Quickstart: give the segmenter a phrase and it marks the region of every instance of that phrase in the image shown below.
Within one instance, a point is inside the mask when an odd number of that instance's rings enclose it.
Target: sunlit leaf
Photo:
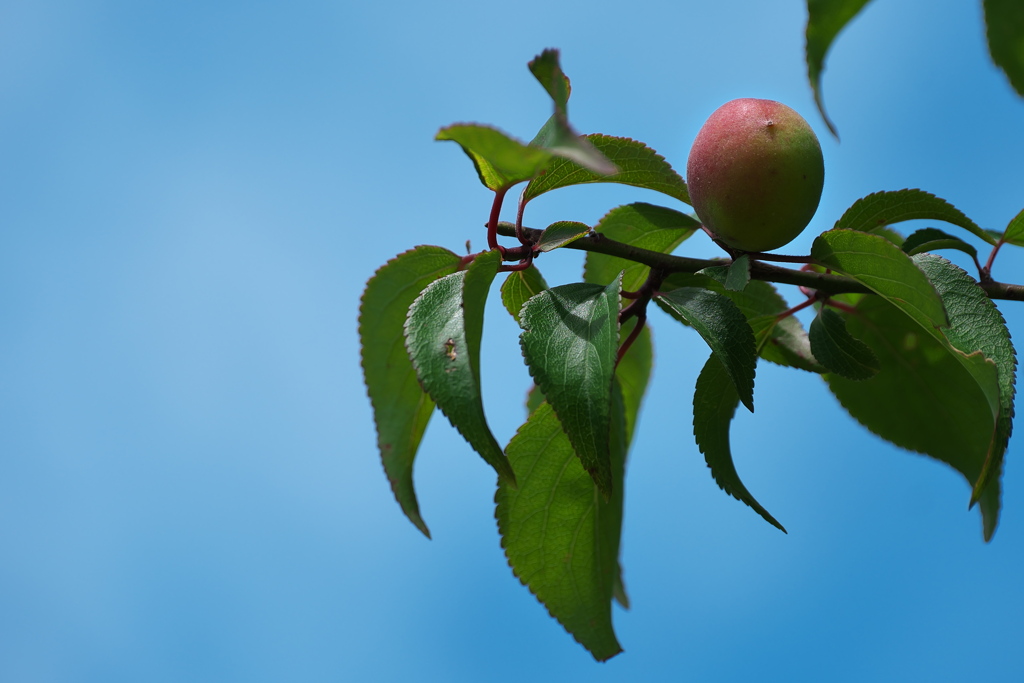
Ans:
[[[610,176],[595,173],[568,159],[560,158],[554,160],[544,173],[531,181],[524,192],[524,199],[529,201],[546,192],[563,187],[581,184],[609,182],[628,185],[656,191],[689,204],[690,200],[685,182],[664,158],[642,143],[628,138],[591,134],[584,137],[599,151],[617,167],[618,172]]]
[[[604,495],[608,496],[613,491],[608,441],[610,426],[610,394],[618,348],[620,283],[616,280],[606,287],[582,283],[564,285],[546,290],[529,300],[522,308],[520,322],[523,331],[520,338],[523,354],[532,376],[555,411],[584,467],[592,476]]]
[[[501,288],[501,297],[504,306],[517,322],[519,322],[520,311],[524,303],[533,296],[548,288],[546,282],[535,265],[522,270],[510,272]]]
[[[589,233],[591,229],[588,225],[573,221],[559,221],[548,226],[541,235],[541,238],[536,247],[542,252],[547,252],[566,245]]]
[[[834,228],[870,232],[895,223],[918,219],[940,220],[965,229],[990,244],[995,244],[996,240],[989,232],[980,228],[977,224],[948,202],[929,193],[918,189],[906,189],[897,191],[876,192],[858,200],[840,217]]]
[[[1002,237],[1005,242],[1019,246],[1024,246],[1024,210],[1023,210],[1015,216],[1008,225]]]
[[[441,140],[451,140],[457,142],[474,163],[482,183],[491,190],[499,191],[536,176],[548,165],[552,157],[550,151],[525,144],[492,127],[478,124],[454,124],[440,130],[434,139]]]
[[[739,399],[734,382],[717,356],[713,353],[699,375],[694,396],[694,433],[698,447],[703,454],[714,479],[723,490],[749,506],[772,525],[785,532],[784,528],[750,493],[742,482],[735,468],[730,447],[729,430]]]
[[[359,331],[362,367],[377,430],[379,448],[384,468],[397,502],[413,524],[429,537],[429,531],[421,516],[413,484],[413,464],[422,437],[434,408],[434,403],[421,388],[404,345],[404,325],[409,307],[424,288],[432,282],[455,271],[460,257],[441,247],[419,246],[396,257],[380,268],[368,282],[361,300],[359,316]]]
[[[480,364],[479,357],[485,304],[488,292],[502,258],[496,250],[479,255],[465,271],[456,272],[430,284],[411,306],[405,327],[406,345],[421,384],[440,409],[470,444],[500,475],[514,485],[515,477],[506,457],[490,431],[484,413],[480,390]]]
[[[668,254],[699,228],[699,223],[688,215],[663,207],[639,202],[617,207],[606,214],[595,227],[595,231],[606,237],[629,245]],[[584,270],[584,281],[604,285],[613,281],[622,273],[623,290],[634,291],[644,283],[650,271],[649,266],[625,259],[594,252],[587,252]]]

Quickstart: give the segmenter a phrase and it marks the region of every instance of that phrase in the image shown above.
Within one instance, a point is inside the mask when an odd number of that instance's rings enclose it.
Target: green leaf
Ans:
[[[1008,225],[1002,237],[1005,242],[1018,246],[1024,246],[1024,210],[1023,210],[1015,216]]]
[[[465,271],[456,272],[430,284],[411,306],[405,327],[406,346],[420,382],[432,399],[474,449],[504,478],[514,485],[515,477],[506,457],[490,431],[484,413],[480,390],[479,356],[485,304],[488,292],[501,261],[500,254],[495,250],[479,255]]]
[[[565,116],[568,101],[571,91],[571,85],[569,80],[562,70],[559,63],[559,51],[555,49],[547,49],[528,63],[529,69],[549,94],[555,105],[556,111]]]
[[[722,285],[726,290],[739,292],[743,290],[750,281],[750,264],[748,255],[744,254],[728,265],[718,266],[710,266],[702,269],[696,273],[706,275]]]
[[[686,183],[664,158],[643,143],[627,138],[592,134],[585,137],[591,144],[617,167],[618,171],[615,175],[607,176],[592,172],[568,159],[560,158],[553,161],[544,174],[531,180],[523,194],[524,201],[529,201],[546,192],[571,185],[608,182],[628,185],[653,190],[690,204]]]
[[[834,229],[818,236],[812,246],[811,255],[820,265],[857,280],[902,309],[926,329],[934,332],[935,328],[947,325],[948,321],[942,302],[933,286],[914,264],[912,260],[897,247],[882,237],[851,230]]]
[[[925,228],[910,234],[901,246],[902,250],[910,256],[925,252],[943,249],[955,249],[969,255],[977,262],[977,251],[975,247],[959,238],[934,228]]]
[[[754,333],[759,355],[770,362],[811,372],[820,373],[826,371],[814,358],[811,352],[808,336],[797,318],[791,315],[779,320],[778,315],[788,310],[789,305],[772,284],[764,281],[752,280],[742,292],[728,291],[720,284],[704,276],[678,273],[670,276],[662,285],[663,292],[678,287],[704,287],[729,297],[737,306],[746,318]]]
[[[739,401],[735,385],[725,367],[716,355],[712,354],[699,375],[694,396],[694,433],[698,447],[703,454],[714,479],[724,491],[748,505],[768,522],[785,533],[785,529],[749,492],[739,477],[732,459],[729,437],[730,424]]]
[[[523,270],[510,272],[501,288],[501,297],[504,306],[517,322],[519,322],[521,308],[526,301],[540,292],[548,288],[547,284],[535,265],[531,266]]]
[[[617,207],[606,214],[595,227],[595,231],[610,239],[630,245],[663,253],[670,253],[699,228],[699,222],[684,213],[663,207],[639,202]],[[605,286],[622,274],[623,290],[634,291],[645,282],[650,271],[648,266],[625,259],[587,251],[584,270],[584,281]]]
[[[951,465],[973,486],[982,474],[994,429],[993,416],[983,392],[973,377],[943,343],[925,331],[903,312],[880,297],[867,296],[856,305],[857,315],[849,316],[848,325],[851,333],[865,342],[873,351],[881,366],[880,372],[869,380],[853,381],[834,375],[825,375],[829,387],[849,413],[872,432],[902,448],[926,454]],[[999,488],[996,480],[982,493],[981,504],[986,539],[990,537],[999,518]]]
[[[553,100],[555,111],[530,144],[548,149],[557,155],[573,162],[600,176],[615,174],[619,169],[588,140],[577,133],[568,122],[567,105],[571,90],[570,81],[560,67],[558,50],[547,49],[531,61],[528,66],[533,74],[545,89]]]
[[[591,229],[589,225],[573,221],[559,221],[548,226],[542,234],[537,246],[540,252],[547,252],[566,245],[589,233]]]
[[[622,651],[612,627],[611,602],[620,572],[618,557],[622,520],[624,450],[622,400],[617,390],[612,392],[611,469],[614,493],[607,501],[583,468],[550,405],[544,403],[533,412],[508,445],[507,452],[516,470],[522,473],[517,491],[500,481],[496,495],[496,517],[505,552],[513,572],[550,612],[598,661],[604,661]]]
[[[871,232],[894,223],[917,219],[940,220],[965,229],[990,244],[995,244],[996,239],[948,202],[929,193],[918,189],[906,189],[897,191],[877,192],[857,200],[835,224],[835,228]]]
[[[949,313],[951,326],[941,332],[951,346],[962,354],[980,353],[997,368],[999,406],[995,435],[982,473],[975,484],[972,503],[980,499],[985,489],[998,479],[1002,469],[1002,462],[1011,433],[1014,408],[1016,355],[1004,320],[998,309],[970,275],[943,258],[929,254],[922,254],[913,259],[937,289]]]
[[[740,398],[745,406],[753,413],[753,393],[757,354],[754,336],[742,312],[728,297],[708,290],[694,287],[682,287],[661,294],[654,299],[669,314],[691,326],[702,336],[733,382]]]
[[[557,414],[580,460],[605,496],[612,494],[612,477],[609,447],[611,388],[618,348],[620,284],[617,280],[606,287],[581,283],[564,285],[546,290],[529,300],[521,311],[520,324],[523,329],[520,339],[523,354],[532,376]]]
[[[869,0],[808,0],[808,21],[806,29],[806,58],[808,69],[808,76],[814,95],[815,101],[821,114],[833,135],[838,136],[836,129],[826,113],[821,92],[821,75],[824,69],[825,58],[832,43],[841,30],[862,10]]]
[[[906,256],[898,247],[881,237],[849,230],[832,230],[817,237],[812,246],[812,255],[820,264],[863,283],[915,320],[928,333],[945,344],[947,338],[937,329],[950,325],[944,303],[933,284],[910,257]],[[999,412],[999,393],[994,371],[982,356],[965,353],[954,353],[957,359],[974,378],[983,391],[993,416]]]
[[[1024,98],[1024,5],[1018,0],[983,0],[989,50],[993,60],[1006,74],[1012,87]]]
[[[516,183],[532,179],[547,167],[552,157],[550,151],[527,145],[492,127],[476,124],[455,124],[439,130],[435,140],[451,140],[457,142],[474,163],[481,181],[488,188],[495,191],[505,190]]]
[[[415,370],[404,347],[404,324],[409,307],[424,288],[432,282],[455,271],[460,260],[459,256],[441,247],[419,246],[396,257],[380,268],[368,282],[361,300],[358,325],[363,373],[374,415],[383,466],[396,499],[408,519],[429,538],[430,533],[420,514],[412,476],[413,464],[421,440],[435,405],[417,383]]]
[[[826,367],[829,371],[848,379],[857,381],[867,379],[877,374],[880,368],[878,360],[868,346],[848,333],[845,320],[840,314],[829,308],[823,307],[811,324],[809,336],[813,353],[816,359]]]

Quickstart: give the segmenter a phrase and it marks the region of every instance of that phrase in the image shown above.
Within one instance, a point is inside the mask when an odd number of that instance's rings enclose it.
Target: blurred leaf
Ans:
[[[549,94],[553,101],[557,112],[566,115],[567,104],[571,91],[571,85],[569,80],[562,70],[559,63],[559,51],[555,49],[547,49],[528,63],[528,67],[535,77]]]
[[[515,469],[522,473],[517,491],[500,481],[496,495],[496,516],[503,547],[513,572],[578,642],[588,649],[597,661],[604,661],[622,651],[612,627],[611,603],[620,574],[618,555],[622,522],[624,445],[623,405],[619,390],[612,391],[610,447],[613,495],[606,501],[583,468],[550,405],[544,403],[535,410],[509,443],[507,453]]]
[[[531,297],[548,288],[546,282],[535,265],[531,266],[523,270],[510,272],[501,287],[501,296],[503,304],[518,324],[522,305]]]
[[[994,440],[981,475],[975,484],[972,503],[979,499],[985,489],[998,479],[1001,473],[1004,454],[1011,434],[1014,409],[1016,355],[1004,319],[995,304],[966,272],[943,258],[930,254],[921,254],[913,260],[931,281],[943,299],[950,318],[950,328],[942,330],[942,334],[951,346],[962,354],[974,354],[979,352],[997,368],[999,407]]]
[[[548,191],[573,185],[593,183],[618,183],[653,190],[690,204],[686,183],[664,158],[642,143],[628,138],[592,134],[584,137],[618,168],[618,172],[611,176],[597,174],[568,159],[563,158],[555,159],[543,174],[533,179],[527,186],[523,196],[525,201],[529,201]]]
[[[811,372],[820,373],[826,370],[813,358],[808,337],[799,320],[792,315],[779,320],[778,315],[788,310],[789,306],[772,284],[764,281],[752,280],[742,292],[728,291],[720,284],[704,276],[678,273],[670,276],[661,287],[664,292],[677,287],[705,287],[729,297],[737,306],[746,318],[754,333],[759,355],[770,362]]]
[[[940,220],[965,229],[990,244],[995,244],[996,240],[989,232],[982,229],[963,213],[944,200],[919,189],[906,189],[897,191],[877,192],[857,200],[835,224],[835,228],[871,232],[894,223],[918,219]]]
[[[748,255],[744,254],[728,265],[716,266],[710,266],[697,271],[697,274],[708,276],[723,286],[726,290],[740,292],[746,287],[750,280],[750,264]]]
[[[571,90],[570,81],[560,67],[558,50],[546,49],[527,65],[533,74],[545,89],[553,100],[555,111],[530,144],[548,149],[558,156],[571,161],[599,176],[615,174],[619,169],[586,138],[578,134],[568,122],[567,105]]]
[[[1018,246],[1024,246],[1024,210],[1023,210],[1015,216],[1008,225],[1002,237],[1005,242]]]
[[[808,76],[818,108],[830,131],[838,138],[835,126],[825,112],[821,90],[821,75],[824,69],[825,58],[832,43],[841,30],[862,10],[869,0],[807,0],[808,20],[806,31],[806,58],[808,69]]]
[[[1018,94],[1024,97],[1024,4],[1018,0],[983,0],[989,50],[993,60],[1006,74],[1012,86]]]
[[[840,314],[829,308],[823,306],[811,324],[809,336],[813,353],[816,359],[830,371],[847,379],[859,381],[870,378],[878,372],[880,368],[878,360],[868,346],[848,333],[845,320]]]
[[[977,261],[977,251],[975,247],[957,237],[951,235],[935,228],[925,228],[914,232],[908,236],[901,246],[902,250],[910,256],[925,252],[943,249],[955,249],[969,255]]]
[[[515,477],[506,457],[494,438],[486,422],[480,391],[479,355],[486,298],[501,261],[500,254],[495,250],[479,255],[465,271],[456,272],[430,284],[411,306],[405,328],[406,346],[422,386],[450,421],[470,444],[500,475],[514,485]]]
[[[851,230],[834,229],[818,236],[813,243],[811,255],[821,265],[860,282],[899,307],[925,328],[931,330],[949,324],[943,305],[934,287],[908,256],[890,242],[882,237]]]
[[[609,444],[611,388],[618,348],[620,283],[616,280],[606,287],[583,283],[569,284],[545,290],[528,301],[521,311],[520,325],[523,329],[520,339],[524,357],[533,378],[555,411],[583,465],[606,497],[612,493],[612,477]]]
[[[681,287],[661,294],[654,299],[669,314],[691,326],[701,335],[734,383],[740,400],[753,413],[753,393],[757,354],[754,336],[744,316],[737,306],[725,295],[695,287]]]
[[[903,448],[929,455],[953,466],[973,486],[982,473],[994,432],[994,421],[985,396],[972,376],[940,341],[930,335],[904,313],[880,297],[867,296],[857,304],[857,314],[848,318],[849,331],[868,345],[879,360],[881,370],[872,378],[861,381],[848,380],[836,375],[825,375],[830,388],[847,411],[873,433]],[[999,481],[995,481],[983,492],[980,503],[987,539],[994,530],[999,512]]]
[[[699,227],[699,222],[685,214],[668,208],[639,202],[614,208],[605,215],[595,227],[595,231],[606,237],[629,245],[663,253],[670,253]],[[616,279],[622,273],[622,286],[624,291],[635,291],[645,282],[650,271],[648,266],[630,260],[587,251],[584,269],[584,281],[591,283],[605,285]]]
[[[527,417],[535,411],[541,404],[545,402],[545,397],[536,384],[533,384],[527,393],[526,408]]]
[[[739,401],[734,382],[717,356],[712,354],[699,375],[693,400],[694,410],[694,433],[698,447],[703,454],[714,479],[724,491],[748,505],[768,522],[785,533],[784,527],[758,503],[745,487],[738,475],[732,458],[729,436],[729,428]]]
[[[551,159],[551,152],[537,147],[528,146],[493,127],[475,124],[455,124],[439,130],[435,140],[451,140],[457,142],[474,163],[482,183],[491,190],[498,191],[534,177],[547,167]]]
[[[430,533],[420,514],[412,477],[413,463],[423,434],[435,406],[417,382],[415,370],[404,347],[404,324],[409,307],[424,288],[432,282],[455,271],[461,258],[449,250],[432,246],[419,246],[396,257],[380,268],[368,282],[361,300],[358,325],[363,373],[373,410],[382,462],[395,497],[409,520],[429,538]]]
[[[547,252],[566,245],[589,233],[592,228],[584,223],[572,221],[559,221],[548,226],[542,234],[537,246],[540,252]]]

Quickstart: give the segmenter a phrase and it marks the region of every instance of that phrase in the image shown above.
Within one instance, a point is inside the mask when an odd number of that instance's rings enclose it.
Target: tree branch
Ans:
[[[710,266],[719,266],[729,262],[723,259],[701,259],[665,254],[633,246],[610,239],[599,233],[592,233],[563,246],[566,248],[599,253],[640,263],[659,269],[666,273],[693,273]],[[755,260],[751,264],[751,275],[753,279],[805,287],[831,295],[846,293],[872,293],[867,287],[849,278],[837,275],[794,270]],[[1024,285],[1010,284],[990,281],[979,284],[991,299],[1024,301]],[[515,237],[515,225],[501,221],[496,228],[499,235]],[[538,242],[543,230],[523,227],[523,236],[534,244]]]

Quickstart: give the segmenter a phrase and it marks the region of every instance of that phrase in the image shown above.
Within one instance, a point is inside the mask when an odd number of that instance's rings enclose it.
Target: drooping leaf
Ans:
[[[1012,86],[1018,94],[1024,97],[1024,5],[1018,0],[984,0],[983,4],[989,49],[992,59],[1006,74]]]
[[[929,193],[918,189],[903,189],[905,190],[877,192],[857,200],[837,221],[834,228],[872,232],[882,227],[903,221],[919,219],[938,220],[963,228],[990,244],[994,244],[996,239],[948,202]]]
[[[524,200],[529,201],[546,192],[567,186],[591,183],[610,182],[653,190],[690,204],[686,183],[664,158],[643,143],[627,138],[593,134],[584,137],[619,169],[612,177],[595,173],[566,158],[555,159],[544,173],[531,181],[524,192]]]
[[[694,396],[694,433],[698,447],[703,454],[714,479],[724,491],[748,505],[768,522],[785,533],[785,529],[750,493],[742,482],[736,470],[732,457],[729,438],[729,430],[739,399],[734,382],[717,356],[713,353],[699,375]]]
[[[707,343],[733,382],[739,398],[748,409],[753,412],[753,393],[757,354],[754,336],[742,312],[728,297],[709,290],[693,287],[681,287],[661,294],[654,299],[669,314],[693,327]]]
[[[608,176],[616,173],[619,169],[586,138],[578,134],[568,122],[567,104],[571,91],[570,81],[561,69],[558,50],[548,48],[528,64],[531,71],[548,93],[554,104],[555,112],[530,143],[535,146],[547,149],[558,156],[577,164],[600,176]]]
[[[531,266],[523,270],[510,272],[501,288],[501,297],[504,306],[517,322],[519,322],[520,311],[524,303],[533,296],[548,288],[546,282],[535,265]]]
[[[825,58],[832,43],[841,30],[862,10],[869,0],[808,0],[808,21],[806,29],[806,58],[808,69],[808,76],[814,95],[815,101],[822,116],[834,136],[838,137],[836,129],[826,113],[821,92],[821,75],[824,69]]]
[[[589,233],[592,228],[584,223],[572,221],[559,221],[548,226],[541,235],[541,238],[536,247],[542,252],[547,252],[566,245]]]
[[[949,324],[940,298],[931,283],[901,249],[882,237],[851,230],[834,229],[817,237],[812,246],[811,256],[821,265],[860,282],[899,307],[925,328],[931,330]]]
[[[512,570],[568,632],[601,662],[622,651],[612,627],[611,603],[620,574],[618,555],[622,521],[624,451],[623,403],[618,390],[612,391],[610,447],[613,494],[607,501],[582,466],[550,404],[540,404],[510,442],[507,451],[514,468],[521,473],[517,491],[500,481],[496,495],[496,516],[502,544]]]
[[[457,142],[474,163],[481,181],[488,188],[495,191],[503,190],[519,182],[530,180],[546,168],[552,159],[551,151],[525,144],[492,127],[478,124],[454,124],[440,130],[435,137],[436,140],[451,140]]]
[[[788,310],[789,306],[772,284],[764,281],[752,280],[742,292],[728,291],[720,284],[704,276],[678,273],[670,276],[662,285],[663,292],[678,287],[705,287],[729,297],[737,306],[746,318],[754,333],[759,355],[770,362],[811,372],[820,373],[826,370],[813,358],[808,337],[799,320],[792,315],[779,319],[778,315]]]
[[[728,265],[716,266],[710,266],[697,271],[697,274],[706,275],[720,284],[727,290],[738,292],[743,290],[750,281],[750,263],[748,255],[744,254]]]
[[[929,334],[903,312],[880,297],[867,296],[857,304],[857,313],[847,320],[849,331],[870,346],[882,367],[878,375],[863,381],[853,381],[834,375],[825,375],[829,387],[850,414],[873,433],[903,448],[925,454],[949,464],[962,474],[972,488],[982,474],[994,430],[993,415],[978,383],[942,342]],[[990,538],[998,520],[999,506],[999,487],[997,479],[986,488],[980,500],[986,538]]]
[[[582,283],[564,285],[546,290],[529,300],[522,308],[520,322],[523,331],[520,338],[523,354],[532,376],[557,415],[584,467],[590,473],[605,497],[613,493],[609,445],[611,389],[618,347],[620,284],[617,280],[606,287]]]
[[[485,304],[488,292],[501,260],[500,254],[495,250],[480,255],[464,270],[444,277],[430,284],[411,306],[405,327],[406,347],[421,384],[440,409],[470,444],[500,475],[514,485],[515,477],[506,457],[488,427],[481,400],[479,357]]]
[[[972,503],[979,499],[987,487],[1001,475],[1003,458],[1011,433],[1014,413],[1016,355],[1004,320],[998,309],[970,275],[945,259],[931,254],[921,254],[913,260],[934,285],[942,298],[949,314],[951,326],[941,332],[952,347],[963,354],[974,354],[978,352],[995,365],[998,373],[999,410],[996,422],[996,433],[981,475],[975,484]]]
[[[868,346],[859,340],[851,336],[847,330],[846,323],[840,314],[824,306],[811,324],[809,335],[813,354],[817,360],[831,372],[848,379],[857,381],[867,379],[877,374],[880,368],[878,360]]]
[[[914,320],[929,334],[945,344],[947,340],[938,329],[949,325],[944,303],[933,284],[910,257],[882,237],[849,230],[832,230],[817,237],[812,246],[812,256],[821,264],[862,283],[893,304]],[[994,418],[999,412],[999,392],[994,369],[982,356],[955,352],[955,357],[975,379],[982,390]]]
[[[910,234],[903,243],[901,247],[904,252],[911,256],[920,253],[944,249],[954,249],[969,255],[977,262],[977,251],[975,247],[959,238],[934,228],[925,228]]]
[[[1024,246],[1024,209],[1011,220],[1001,238],[1006,242],[1018,246]]]
[[[429,538],[431,534],[421,516],[413,484],[412,470],[418,447],[435,405],[417,382],[415,370],[404,347],[404,324],[409,307],[424,288],[432,282],[455,271],[460,257],[441,247],[419,246],[396,257],[380,268],[368,282],[361,300],[358,325],[363,373],[374,415],[383,466],[396,499],[409,520]]]
[[[630,245],[668,254],[699,228],[699,222],[684,213],[663,207],[639,202],[617,207],[606,214],[595,227],[595,231],[610,239]],[[587,251],[584,270],[584,281],[605,286],[622,274],[623,290],[633,291],[639,288],[647,278],[650,271],[648,266],[630,260]]]

